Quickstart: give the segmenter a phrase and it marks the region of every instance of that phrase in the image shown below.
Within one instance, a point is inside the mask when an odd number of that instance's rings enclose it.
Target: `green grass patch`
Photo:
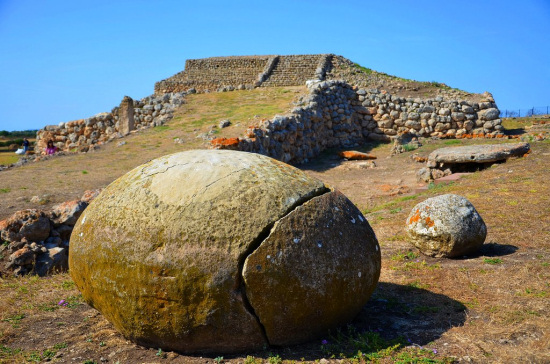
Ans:
[[[398,261],[413,260],[417,258],[418,258],[419,255],[417,253],[410,251],[408,252],[404,252],[398,253],[392,256],[391,255],[391,260]]]
[[[183,124],[185,125],[184,131],[190,128],[199,128],[205,125],[211,124],[215,124],[224,119],[229,119],[233,124],[244,123],[248,124],[254,120],[259,120],[262,118],[271,118],[277,114],[283,114],[289,111],[292,101],[295,97],[293,90],[286,88],[271,88],[263,90],[239,91],[205,94],[198,94],[188,95],[189,102],[183,105],[184,114],[177,115],[171,122],[172,125]]]
[[[354,63],[354,65],[355,67],[363,72],[368,75],[373,73],[373,70],[369,68],[364,67],[356,63]]]
[[[452,139],[448,140],[445,140],[444,143],[446,145],[453,145],[462,144],[462,141],[458,139]]]
[[[407,152],[413,151],[419,148],[418,145],[409,143],[402,145],[404,151]]]
[[[18,328],[23,318],[25,318],[25,314],[18,314],[7,317],[1,321],[12,323],[11,324],[13,328]]]
[[[530,118],[502,118],[502,124],[501,124],[504,128],[509,130],[518,129],[524,129],[533,125],[533,121],[536,119]]]
[[[484,263],[485,263],[493,265],[501,264],[503,261],[501,259],[497,258],[484,258]]]
[[[8,154],[4,153],[0,153],[0,165],[9,165],[17,162],[18,161],[20,157],[16,155]]]
[[[401,207],[396,207],[396,205],[402,202],[408,201],[416,199],[419,195],[417,194],[413,194],[415,195],[404,196],[397,198],[394,199],[388,202],[383,203],[379,205],[377,205],[371,208],[364,209],[362,212],[364,215],[386,209],[390,209],[390,213],[394,214],[395,213],[400,212],[396,209],[399,209]]]
[[[351,359],[351,363],[378,362],[380,361],[398,363],[453,363],[452,358],[438,357],[437,350],[424,348],[418,346],[414,346],[404,338],[400,337],[393,339],[384,339],[379,333],[370,331],[359,332],[352,326],[348,326],[347,331],[339,330],[327,340],[323,340],[321,348],[324,354],[331,359]]]
[[[428,185],[428,189],[432,194],[435,193],[440,193],[448,189],[452,186],[453,186],[455,182],[453,181],[452,181],[448,183],[439,183],[437,184],[433,182],[430,182]]]
[[[152,129],[156,132],[160,132],[165,131],[170,129],[170,126],[166,125],[162,125],[160,126],[155,127]]]

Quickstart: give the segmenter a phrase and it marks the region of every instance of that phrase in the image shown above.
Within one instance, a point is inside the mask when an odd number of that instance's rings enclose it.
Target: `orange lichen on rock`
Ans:
[[[420,215],[420,211],[417,209],[413,216],[411,216],[409,220],[409,224],[415,223],[419,221],[421,217]]]
[[[429,227],[433,227],[435,224],[435,223],[430,217],[426,217],[425,221],[427,226]]]
[[[412,156],[412,159],[416,162],[422,163],[427,162],[428,158],[427,157],[417,156],[419,155],[416,155]]]
[[[239,145],[240,139],[238,138],[226,138],[222,137],[220,138],[212,139],[211,144],[214,148],[221,149],[231,149],[235,148]]]
[[[345,158],[349,160],[366,160],[377,159],[377,157],[371,154],[355,151],[343,151],[338,153],[339,157]]]

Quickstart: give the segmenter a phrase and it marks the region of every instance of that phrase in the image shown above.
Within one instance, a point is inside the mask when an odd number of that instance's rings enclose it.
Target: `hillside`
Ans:
[[[281,88],[265,88],[249,91],[188,95],[188,102],[177,109],[173,120],[166,125],[144,130],[103,145],[93,152],[62,155],[38,162],[0,172],[0,221],[18,210],[29,208],[48,208],[57,203],[80,197],[85,190],[103,187],[131,169],[147,161],[163,155],[190,149],[205,149],[210,144],[206,134],[210,132],[210,136],[235,137],[242,134],[249,124],[256,120],[269,117],[275,114],[288,112],[291,106],[291,102],[304,93],[304,87],[285,87]],[[34,205],[29,202],[32,196],[45,196],[48,201],[42,205]],[[218,128],[219,121],[229,119],[233,125],[223,129]]]

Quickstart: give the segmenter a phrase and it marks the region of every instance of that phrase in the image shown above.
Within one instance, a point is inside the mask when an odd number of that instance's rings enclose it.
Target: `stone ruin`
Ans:
[[[212,147],[218,149],[230,149],[261,153],[286,162],[299,164],[307,161],[329,147],[348,147],[357,145],[368,140],[389,141],[405,133],[418,137],[455,138],[482,137],[505,138],[498,110],[493,98],[489,93],[484,94],[480,102],[447,100],[440,96],[427,99],[398,97],[375,89],[365,89],[354,86],[342,81],[308,81],[309,94],[288,115],[277,115],[269,120],[264,120],[250,127],[242,138],[225,139],[221,138],[212,140]]]
[[[162,125],[171,119],[176,108],[185,102],[185,96],[190,93],[241,90],[263,87],[308,85],[308,93],[290,113],[259,122],[249,128],[244,137],[212,140],[212,148],[237,150],[261,153],[289,163],[303,163],[330,147],[351,147],[368,140],[387,141],[405,133],[418,137],[455,138],[487,137],[494,138],[505,137],[497,106],[491,94],[471,94],[457,90],[438,89],[432,97],[404,97],[381,88],[393,90],[404,82],[400,79],[372,71],[367,72],[346,58],[331,54],[287,55],[220,57],[186,60],[185,70],[155,84],[155,94],[139,100],[126,97],[111,112],[101,113],[89,118],[47,126],[37,134],[36,152],[41,152],[49,139],[63,152],[85,152],[93,150],[101,144],[144,128]]]
[[[49,125],[38,131],[35,146],[35,153],[40,154],[45,148],[48,141],[52,139],[58,150],[68,152],[87,152],[93,150],[99,145],[124,136],[132,132],[147,128],[163,125],[171,119],[176,108],[185,102],[183,93],[169,93],[162,95],[152,95],[139,100],[134,100],[128,96],[124,97],[119,106],[115,107],[109,112],[100,113],[88,118],[72,121],[66,123],[62,122],[57,125]]]

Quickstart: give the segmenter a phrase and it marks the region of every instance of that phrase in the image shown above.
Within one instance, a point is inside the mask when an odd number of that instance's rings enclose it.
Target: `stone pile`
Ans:
[[[307,82],[309,93],[290,114],[263,121],[247,129],[244,138],[240,138],[230,143],[218,140],[212,142],[213,147],[219,149],[230,149],[261,153],[289,163],[302,163],[317,155],[323,150],[330,147],[347,147],[355,145],[367,139],[385,141],[406,133],[414,137],[459,138],[469,135],[488,136],[503,135],[501,121],[498,117],[499,112],[491,95],[486,93],[482,102],[476,103],[468,101],[446,100],[439,96],[433,99],[418,99],[397,97],[374,89],[355,88],[343,81],[311,81]]]
[[[87,206],[91,200],[99,194],[99,189],[85,192],[81,199],[67,202],[54,206],[51,211],[43,211],[35,209],[30,209],[18,211],[8,218],[0,222],[0,236],[2,243],[0,247],[0,260],[5,263],[0,269],[0,274],[11,274],[19,276],[31,273],[43,276],[53,272],[66,270],[68,266],[68,251],[70,236],[77,219]]]
[[[160,96],[152,95],[139,100],[133,100],[126,96],[120,106],[115,107],[109,112],[104,112],[88,118],[47,126],[38,132],[35,147],[35,152],[40,153],[45,150],[46,145],[49,140],[53,140],[55,145],[60,151],[77,152],[86,152],[98,145],[123,136],[132,131],[162,125],[172,119],[174,110],[184,102],[185,93],[168,93]],[[125,108],[123,113],[121,107]]]

